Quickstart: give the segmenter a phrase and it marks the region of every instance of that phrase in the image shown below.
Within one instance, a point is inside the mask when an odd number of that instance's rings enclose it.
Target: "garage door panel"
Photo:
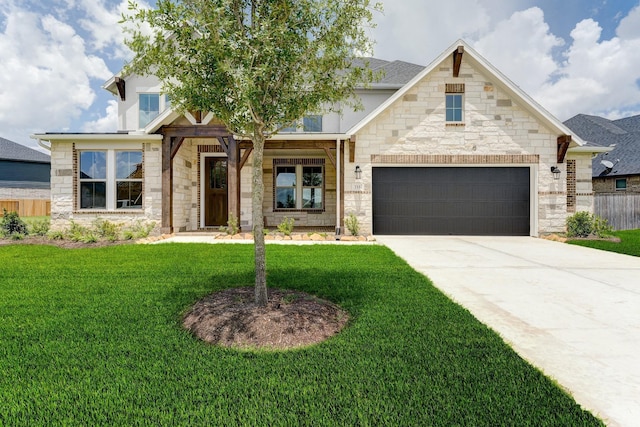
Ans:
[[[435,234],[474,235],[528,235],[530,226],[530,171],[528,167],[499,167],[483,168],[479,167],[461,168],[452,167],[434,168],[419,167],[391,168],[373,168],[373,231],[377,234]]]

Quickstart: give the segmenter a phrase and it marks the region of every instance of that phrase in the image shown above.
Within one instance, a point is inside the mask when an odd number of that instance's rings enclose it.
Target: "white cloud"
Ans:
[[[83,127],[82,131],[85,132],[105,132],[103,133],[114,132],[118,130],[117,100],[109,100],[105,112],[105,116],[92,121],[87,122]]]
[[[4,59],[0,62],[0,126],[2,133],[11,135],[20,132],[28,133],[35,130],[49,130],[65,128],[73,118],[77,117],[86,109],[90,107],[95,98],[95,93],[92,87],[92,79],[106,80],[111,74],[102,59],[87,53],[84,41],[71,26],[50,15],[40,16],[28,11],[12,7],[4,12],[5,26],[0,36],[0,50]]]
[[[547,81],[535,94],[542,103],[561,119],[566,119],[578,113],[585,113],[608,116],[617,115],[626,110],[628,116],[640,108],[640,89],[637,82],[640,78],[640,37],[627,29],[628,19],[640,19],[630,15],[621,21],[619,34],[625,34],[625,37],[614,37],[609,40],[601,40],[601,28],[598,23],[590,19],[579,22],[571,33],[573,41],[569,48],[564,54],[565,60],[561,66],[561,77],[555,81]]]
[[[559,68],[553,59],[552,50],[564,44],[563,40],[550,33],[549,28],[544,19],[544,12],[540,9],[535,7],[526,10],[514,13],[510,18],[499,23],[488,33],[484,34],[476,41],[472,43],[478,51],[504,74],[520,86],[528,93],[540,87]]]

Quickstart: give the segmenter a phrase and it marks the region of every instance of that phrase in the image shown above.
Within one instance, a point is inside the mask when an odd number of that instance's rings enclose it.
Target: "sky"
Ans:
[[[389,60],[399,60],[427,65],[458,39],[462,38],[505,75],[561,121],[580,113],[598,115],[613,119],[640,114],[640,0],[423,0],[382,0],[384,12],[375,14],[376,27],[370,31],[375,43],[374,57]],[[118,72],[131,55],[123,43],[124,36],[118,21],[128,10],[128,0],[0,0],[0,136],[36,149],[37,143],[28,135],[43,132],[113,132],[117,130],[116,98],[101,87],[103,83]],[[138,0],[139,4],[155,4],[153,0]]]

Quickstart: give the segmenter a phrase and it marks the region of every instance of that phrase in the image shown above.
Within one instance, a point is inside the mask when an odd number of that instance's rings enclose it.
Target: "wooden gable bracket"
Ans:
[[[125,85],[125,80],[119,77],[115,77],[115,82],[121,101],[125,101],[126,99],[126,93],[125,89],[126,83]]]
[[[336,161],[330,150],[330,148],[326,146],[323,147],[323,148],[328,158],[334,167],[335,168],[337,168],[336,163]]]
[[[219,136],[217,138],[223,150],[228,157],[229,153],[229,145],[227,141],[226,142],[225,137]]]
[[[170,158],[172,161],[180,148],[185,139],[185,137],[170,137]]]
[[[353,136],[349,139],[349,161],[350,163],[354,163],[355,161],[355,152],[356,138],[357,137]]]
[[[572,139],[571,135],[562,135],[557,138],[557,163],[563,163],[568,149]]]
[[[462,61],[462,57],[464,52],[464,47],[462,46],[458,46],[456,50],[453,53],[453,77],[457,78],[459,75],[460,70]]]
[[[242,156],[239,167],[239,170],[241,170],[244,166],[248,159],[250,155],[253,150],[253,147],[249,147],[247,148],[246,148]]]

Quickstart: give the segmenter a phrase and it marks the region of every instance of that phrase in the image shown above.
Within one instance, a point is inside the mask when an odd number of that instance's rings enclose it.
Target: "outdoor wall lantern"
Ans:
[[[362,171],[360,167],[361,166],[356,166],[355,171],[355,178],[358,180],[360,180],[362,176]]]
[[[554,180],[558,180],[559,179],[561,174],[561,170],[556,166],[551,166],[551,171],[553,174]]]

